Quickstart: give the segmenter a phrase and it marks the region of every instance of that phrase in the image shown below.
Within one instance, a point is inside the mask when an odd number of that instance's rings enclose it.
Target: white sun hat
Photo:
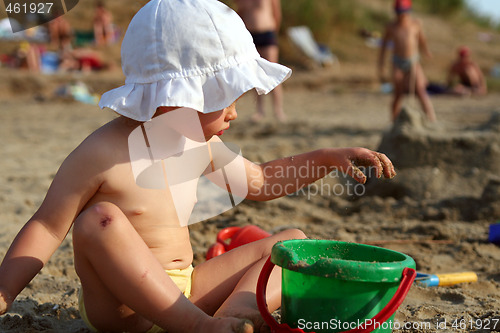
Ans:
[[[284,66],[270,62],[260,57],[249,33],[240,17],[231,9],[217,0],[151,0],[133,18],[124,37],[121,49],[122,68],[126,77],[125,85],[107,92],[102,97],[99,103],[100,108],[107,107],[126,117],[139,121],[149,121],[160,106],[188,107],[204,113],[214,112],[229,106],[245,92],[255,88],[258,94],[267,94],[291,75],[291,70]]]

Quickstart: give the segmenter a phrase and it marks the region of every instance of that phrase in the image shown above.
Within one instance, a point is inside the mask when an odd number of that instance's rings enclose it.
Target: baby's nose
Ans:
[[[233,120],[237,119],[238,115],[236,109],[233,109],[229,111],[226,115],[226,120]]]

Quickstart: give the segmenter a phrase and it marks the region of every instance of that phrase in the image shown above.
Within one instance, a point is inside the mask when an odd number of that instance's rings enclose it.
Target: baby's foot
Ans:
[[[249,320],[245,319],[230,317],[226,317],[222,318],[210,318],[209,322],[205,321],[201,327],[196,328],[196,332],[201,332],[228,333],[248,333],[259,332],[254,330],[253,325]]]
[[[265,322],[259,311],[253,308],[239,308],[237,309],[227,309],[221,312],[217,312],[216,315],[218,317],[233,317],[250,320],[253,324],[254,328],[254,332],[259,332],[263,333],[266,332],[270,332],[269,326]]]

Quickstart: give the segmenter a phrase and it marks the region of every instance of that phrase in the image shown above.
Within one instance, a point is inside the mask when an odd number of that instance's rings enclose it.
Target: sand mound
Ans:
[[[441,206],[455,206],[460,207],[463,201],[467,199],[471,211],[482,209],[482,213],[476,211],[474,218],[480,218],[481,214],[495,214],[494,218],[500,217],[495,209],[484,208],[500,201],[499,190],[498,165],[500,165],[500,113],[494,113],[488,122],[473,127],[466,124],[459,126],[444,123],[430,124],[424,120],[420,111],[409,108],[405,108],[391,129],[384,134],[378,150],[383,152],[394,162],[399,176],[389,182],[385,181],[381,186],[382,181],[372,179],[367,188],[371,195],[390,196],[397,199],[406,197],[416,200],[428,200],[441,202]],[[471,213],[464,212],[465,216]]]

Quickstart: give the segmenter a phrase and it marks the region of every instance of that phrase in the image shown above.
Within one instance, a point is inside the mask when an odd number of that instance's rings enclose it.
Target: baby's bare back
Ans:
[[[139,124],[119,118],[102,127],[91,135],[76,151],[81,154],[88,154],[89,163],[97,163],[101,172],[101,184],[93,196],[88,200],[83,209],[87,208],[99,202],[110,202],[119,207],[165,269],[185,268],[192,262],[193,255],[187,226],[181,228],[169,189],[150,189],[142,188],[136,184],[131,165],[128,146],[128,138],[132,130]]]

